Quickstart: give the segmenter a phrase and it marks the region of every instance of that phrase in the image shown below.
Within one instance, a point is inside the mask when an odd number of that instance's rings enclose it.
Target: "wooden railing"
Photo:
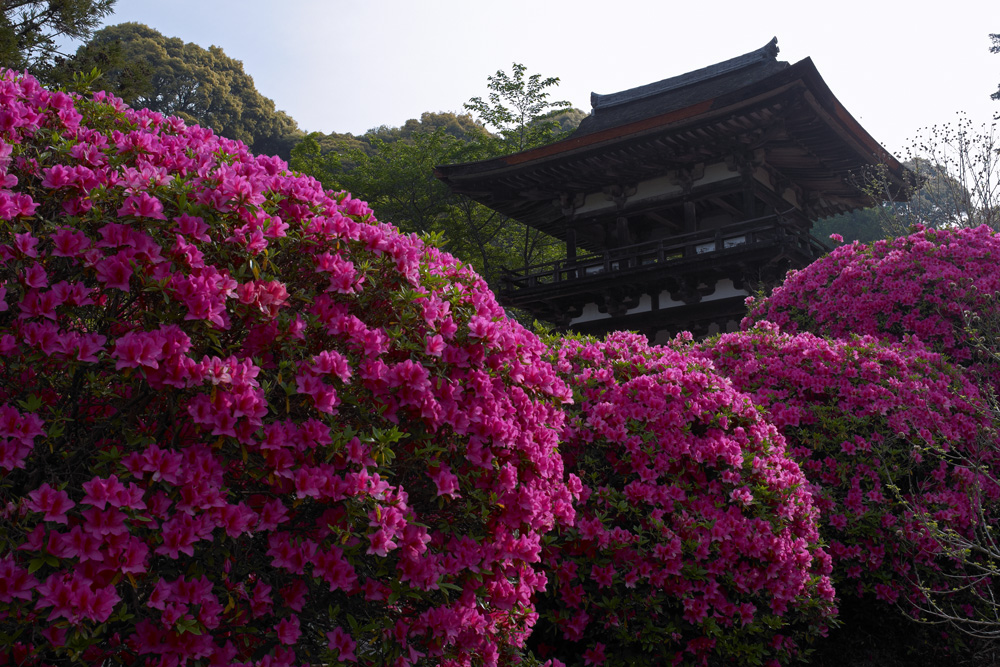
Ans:
[[[796,248],[811,258],[825,253],[827,248],[802,228],[782,222],[777,214],[711,230],[683,234],[657,241],[610,249],[603,252],[537,264],[514,270],[503,270],[501,292],[509,294],[522,290],[612,274],[619,276],[692,258],[708,259],[708,255],[736,249],[750,249],[754,246],[768,244]]]

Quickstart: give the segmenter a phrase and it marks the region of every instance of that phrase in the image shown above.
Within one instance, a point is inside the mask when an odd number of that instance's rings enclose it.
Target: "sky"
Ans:
[[[225,0],[119,0],[107,25],[133,21],[206,48],[214,44],[242,63],[260,91],[308,131],[362,133],[380,125],[398,126],[426,111],[463,112],[464,101],[487,94],[487,76],[519,62],[532,72],[562,80],[550,97],[589,112],[591,92],[610,93],[661,80],[755,50],[777,36],[780,59],[791,63],[810,57],[837,98],[876,139],[897,156],[930,126],[955,122],[962,112],[979,128],[1000,112],[1000,102],[989,99],[1000,83],[1000,54],[989,54],[989,32],[1000,33],[1000,3],[996,0],[899,1],[879,0],[841,0],[837,2],[717,0],[710,2],[619,0],[552,2],[544,0]]]

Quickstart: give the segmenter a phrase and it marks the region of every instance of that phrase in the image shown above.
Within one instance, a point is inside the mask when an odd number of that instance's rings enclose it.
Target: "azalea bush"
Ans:
[[[933,230],[920,228],[909,236],[862,245],[858,243],[842,246],[802,270],[791,272],[770,297],[754,305],[744,327],[761,320],[772,321],[789,333],[804,331],[837,338],[859,333],[900,342],[907,336],[916,337],[931,350],[945,354],[952,362],[972,368],[983,375],[994,389],[1000,388],[1000,364],[979,352],[967,331],[968,315],[995,322],[1000,314],[1000,307],[994,296],[1000,289],[1000,273],[995,269],[1000,258],[1000,237],[986,225],[972,229]]]
[[[542,356],[546,347],[505,316],[481,279],[446,255],[377,221],[364,203],[289,171],[279,159],[251,156],[243,145],[99,93],[88,99],[43,89],[30,76],[0,74],[0,646],[0,664],[200,665],[385,664],[493,665],[513,657],[535,620],[531,598],[547,585],[541,563],[542,535],[575,515],[556,445],[570,391]]]
[[[820,514],[821,532],[832,556],[837,595],[871,599],[912,611],[926,606],[929,594],[991,585],[968,566],[978,555],[959,556],[937,538],[932,526],[942,526],[958,535],[973,536],[985,517],[996,517],[1000,488],[994,480],[1000,469],[1000,455],[987,435],[990,423],[974,383],[963,373],[910,338],[907,346],[886,344],[870,336],[828,340],[808,333],[782,334],[773,323],[762,322],[750,330],[720,336],[701,345],[701,353],[740,390],[748,393],[787,440],[790,454],[799,463]]]
[[[572,387],[574,399],[563,434],[562,451],[573,489],[580,497],[576,525],[549,539],[546,555],[551,582],[539,609],[544,619],[532,640],[537,653],[575,665],[694,664],[784,664],[820,633],[833,610],[829,558],[819,546],[814,507],[799,467],[786,456],[783,438],[760,415],[751,402],[689,351],[650,346],[642,336],[620,333],[600,342],[590,339],[557,341],[553,353],[558,371]]]

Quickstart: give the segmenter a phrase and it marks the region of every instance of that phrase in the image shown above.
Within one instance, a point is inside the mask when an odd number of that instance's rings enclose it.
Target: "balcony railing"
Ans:
[[[810,259],[825,253],[828,249],[805,230],[782,221],[777,214],[738,223],[715,230],[708,230],[679,235],[657,241],[609,249],[603,252],[537,264],[514,270],[504,270],[501,289],[503,293],[510,295],[522,290],[593,278],[599,276],[618,277],[659,266],[665,266],[692,258],[707,259],[727,251],[751,249],[755,246],[770,245],[797,249]]]

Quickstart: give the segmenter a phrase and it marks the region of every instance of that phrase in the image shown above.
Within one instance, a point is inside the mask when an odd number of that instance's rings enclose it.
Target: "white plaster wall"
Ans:
[[[596,303],[587,303],[584,307],[581,315],[571,320],[570,325],[594,321],[611,318],[610,314],[600,312]]]
[[[637,305],[627,311],[627,314],[650,312],[652,309],[652,300],[649,294],[642,294]]]
[[[739,296],[750,296],[749,292],[743,289],[736,289],[731,279],[723,279],[716,283],[714,293],[702,298],[703,302],[711,301]]]

